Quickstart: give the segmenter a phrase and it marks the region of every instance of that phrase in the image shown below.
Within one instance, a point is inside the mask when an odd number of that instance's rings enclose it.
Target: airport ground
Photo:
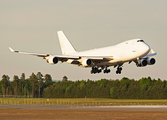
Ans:
[[[91,120],[120,119],[126,120],[133,119],[139,119],[137,120],[144,119],[148,120],[153,119],[162,119],[166,120],[167,118],[167,101],[166,99],[162,100],[151,100],[119,99],[112,99],[90,98],[60,98],[55,99],[37,98],[0,98],[0,119],[10,120],[29,119],[33,120],[44,119],[42,120],[55,119],[57,120],[62,119],[71,119],[75,120],[82,119],[80,120],[91,119]]]
[[[28,119],[35,120],[41,119],[45,120],[52,119],[60,120],[58,119],[65,120],[69,119],[74,120],[80,120],[78,119],[85,120],[91,120],[120,119],[127,120],[132,119],[136,120],[136,119],[140,120],[147,119],[145,120],[156,119],[162,119],[166,120],[167,118],[167,100],[140,100],[130,99],[132,100],[126,99],[110,99],[88,98],[80,98],[72,99],[66,98],[62,99],[58,99],[30,98],[1,98],[0,101],[0,119],[5,120],[17,120],[21,119],[30,120]]]
[[[60,120],[107,120],[130,120],[128,119],[137,120],[144,120],[142,119],[149,120],[157,120],[161,119],[162,120],[166,120],[167,118],[167,106],[165,105],[145,105],[137,106],[139,105],[131,106],[98,106],[92,105],[92,106],[72,105],[0,105],[0,119],[3,120],[18,120],[22,119],[27,120],[47,120],[51,119]]]

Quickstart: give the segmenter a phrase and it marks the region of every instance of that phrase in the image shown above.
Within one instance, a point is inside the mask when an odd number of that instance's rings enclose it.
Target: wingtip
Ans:
[[[11,52],[15,52],[10,46],[9,48]]]

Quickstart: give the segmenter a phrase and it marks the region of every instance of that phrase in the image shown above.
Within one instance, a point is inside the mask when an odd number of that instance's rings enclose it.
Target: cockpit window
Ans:
[[[136,42],[144,42],[144,40],[139,40]]]

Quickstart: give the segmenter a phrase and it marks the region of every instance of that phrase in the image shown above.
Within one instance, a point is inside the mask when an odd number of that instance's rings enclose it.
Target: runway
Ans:
[[[167,105],[128,105],[128,106],[91,106],[91,107],[96,107],[96,108],[113,108],[114,107],[114,108],[152,108],[155,107],[155,108],[167,108]],[[88,106],[87,106],[88,107]],[[90,106],[89,107],[90,107]]]
[[[77,110],[75,109],[80,110],[89,110],[102,111],[100,110],[109,111],[125,111],[123,110],[128,111],[144,111],[142,110],[147,111],[166,111],[167,113],[167,105],[137,105],[121,106],[93,106],[95,105],[91,106],[75,105],[0,105],[0,109],[25,109],[42,110]]]
[[[119,119],[127,120],[132,119],[136,119],[141,120],[146,119],[151,120],[149,119],[155,120],[159,119],[163,120],[167,120],[167,106],[165,105],[151,105],[131,106],[92,106],[72,105],[0,105],[0,117],[1,119],[10,120],[22,119],[39,120],[37,119],[44,120],[52,119],[63,120],[68,120],[66,119],[75,120],[95,120],[102,119],[104,120]]]

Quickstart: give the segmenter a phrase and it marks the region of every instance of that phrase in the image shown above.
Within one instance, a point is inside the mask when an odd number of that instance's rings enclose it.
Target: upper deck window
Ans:
[[[139,40],[136,42],[144,42],[144,40]]]

